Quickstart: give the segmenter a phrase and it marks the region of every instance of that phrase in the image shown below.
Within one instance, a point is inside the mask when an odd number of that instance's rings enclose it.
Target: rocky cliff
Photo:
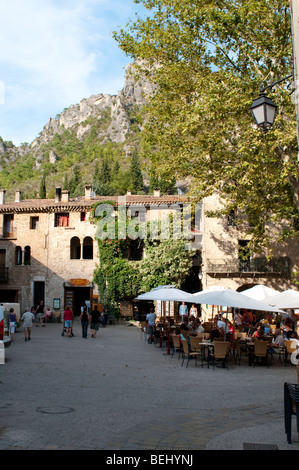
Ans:
[[[153,87],[149,81],[145,79],[140,79],[136,80],[134,77],[134,64],[129,64],[126,70],[125,82],[122,90],[116,95],[102,94],[98,94],[82,100],[79,104],[72,105],[54,118],[50,118],[39,135],[30,145],[15,148],[12,144],[8,149],[7,143],[0,139],[0,157],[2,157],[2,163],[15,161],[15,159],[31,153],[36,160],[38,168],[43,159],[43,155],[45,146],[49,148],[51,141],[55,135],[62,135],[67,129],[80,140],[87,138],[91,131],[96,132],[96,136],[100,145],[108,142],[119,143],[124,143],[132,130],[132,123],[136,124],[132,116],[136,110],[144,105],[147,96],[153,92]],[[52,164],[61,156],[50,150],[49,160]]]

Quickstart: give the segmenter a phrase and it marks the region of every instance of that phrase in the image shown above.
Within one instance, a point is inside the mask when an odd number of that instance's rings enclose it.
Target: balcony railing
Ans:
[[[3,282],[8,282],[9,279],[8,274],[8,267],[0,266],[0,283]]]
[[[221,260],[208,260],[206,272],[210,275],[216,277],[244,277],[246,276],[251,277],[283,276],[285,277],[290,275],[291,269],[291,263],[289,257],[272,258],[270,261],[263,257],[258,258],[253,258],[249,260],[238,260],[229,261],[225,263]]]
[[[12,239],[16,238],[16,227],[13,226],[8,228],[6,227],[0,227],[0,238],[3,239]]]

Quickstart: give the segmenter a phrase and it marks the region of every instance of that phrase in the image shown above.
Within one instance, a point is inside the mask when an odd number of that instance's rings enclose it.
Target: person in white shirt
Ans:
[[[217,323],[217,328],[219,329],[220,335],[220,336],[224,336],[226,338],[227,335],[230,335],[230,331],[228,326],[225,321],[221,320],[218,320]]]
[[[28,311],[24,313],[21,319],[21,320],[23,324],[24,331],[25,341],[30,340],[31,340],[31,330],[33,323],[33,321],[35,317],[33,313]]]

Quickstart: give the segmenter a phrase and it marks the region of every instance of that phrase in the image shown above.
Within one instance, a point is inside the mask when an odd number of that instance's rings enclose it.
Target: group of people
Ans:
[[[288,339],[293,339],[299,344],[297,331],[298,319],[294,312],[290,312],[290,316],[283,319],[279,313],[275,314],[269,314],[264,317],[260,317],[260,313],[249,310],[234,309],[234,313],[230,321],[227,315],[222,313],[214,316],[212,324],[207,333],[199,317],[196,306],[193,304],[189,311],[184,301],[179,308],[179,314],[181,321],[180,325],[175,325],[173,317],[166,318],[157,322],[155,311],[151,309],[150,313],[146,316],[148,336],[148,343],[154,342],[155,333],[165,325],[167,319],[167,326],[173,328],[172,334],[179,336],[183,339],[189,336],[195,335],[206,332],[211,340],[221,337],[232,343],[234,340],[237,332],[245,332],[253,340],[261,340],[268,339],[272,337],[272,341],[269,345],[269,353],[278,353],[284,346],[284,341]]]
[[[95,339],[101,323],[104,328],[106,325],[106,321],[108,314],[108,306],[104,306],[103,315],[101,313],[98,308],[96,304],[89,314],[86,304],[83,304],[81,308],[80,318],[82,329],[82,337],[87,339],[88,331],[88,326],[90,323],[91,337]]]
[[[53,313],[50,307],[48,307],[45,312],[43,300],[41,301],[36,308],[32,307],[30,311],[24,312],[20,319],[20,321],[24,329],[24,333],[25,341],[31,340],[31,329],[35,321],[37,327],[40,323],[43,327],[47,322],[52,317]],[[11,340],[13,343],[14,339],[15,331],[18,320],[16,313],[13,308],[10,308],[9,314],[10,328],[10,332]]]
[[[91,337],[96,339],[97,332],[101,324],[104,328],[107,324],[109,312],[109,308],[106,304],[102,315],[96,304],[89,314],[86,304],[83,304],[81,308],[80,318],[82,329],[82,337],[87,338],[88,327],[90,323]],[[49,306],[45,312],[43,300],[41,301],[36,308],[32,307],[30,311],[27,311],[21,316],[20,321],[24,330],[24,337],[25,341],[31,341],[31,332],[34,322],[36,323],[36,327],[41,323],[43,327],[54,314]],[[67,337],[73,337],[73,328],[74,314],[69,305],[67,305],[64,311],[63,326],[63,337],[65,332]],[[17,320],[17,316],[13,308],[11,308],[9,313],[11,341],[13,342]]]
[[[88,327],[90,323],[91,337],[96,339],[97,332],[101,324],[104,328],[107,325],[109,312],[109,308],[106,304],[102,314],[98,309],[96,304],[89,314],[87,306],[85,303],[81,307],[80,319],[82,330],[82,338],[87,339],[88,335]],[[73,336],[72,328],[74,316],[70,306],[66,306],[64,313],[64,325],[66,332],[67,337]]]

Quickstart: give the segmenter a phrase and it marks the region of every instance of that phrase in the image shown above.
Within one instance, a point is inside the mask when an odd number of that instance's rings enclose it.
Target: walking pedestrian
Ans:
[[[97,306],[96,304],[91,312],[91,324],[90,326],[92,334],[92,338],[96,338],[97,330],[98,332],[100,322],[101,314],[98,309]]]
[[[83,309],[81,312],[80,317],[82,328],[82,338],[86,338],[87,340],[87,335],[89,319],[89,315],[88,313],[86,303],[83,307]]]
[[[36,308],[35,313],[37,322],[36,324],[36,328],[40,322],[41,324],[44,316],[44,303],[45,302],[41,301],[40,302]]]
[[[16,313],[15,313],[13,308],[10,308],[9,318],[10,322],[10,330],[11,342],[15,341],[14,340],[15,329],[16,319]]]
[[[156,316],[154,308],[151,308],[150,311],[151,312],[146,315],[146,320],[148,324],[148,343],[150,343],[151,344],[154,338],[155,328]]]
[[[179,308],[179,314],[181,317],[181,321],[183,324],[185,316],[189,315],[188,314],[188,308],[184,301],[183,301]]]
[[[64,312],[64,324],[66,331],[66,333],[67,337],[71,337],[72,335],[73,314],[73,313],[69,305],[67,305]]]
[[[23,324],[24,331],[25,341],[30,340],[31,340],[31,330],[33,323],[34,318],[34,314],[32,312],[26,311],[23,315],[21,319],[21,320]]]

